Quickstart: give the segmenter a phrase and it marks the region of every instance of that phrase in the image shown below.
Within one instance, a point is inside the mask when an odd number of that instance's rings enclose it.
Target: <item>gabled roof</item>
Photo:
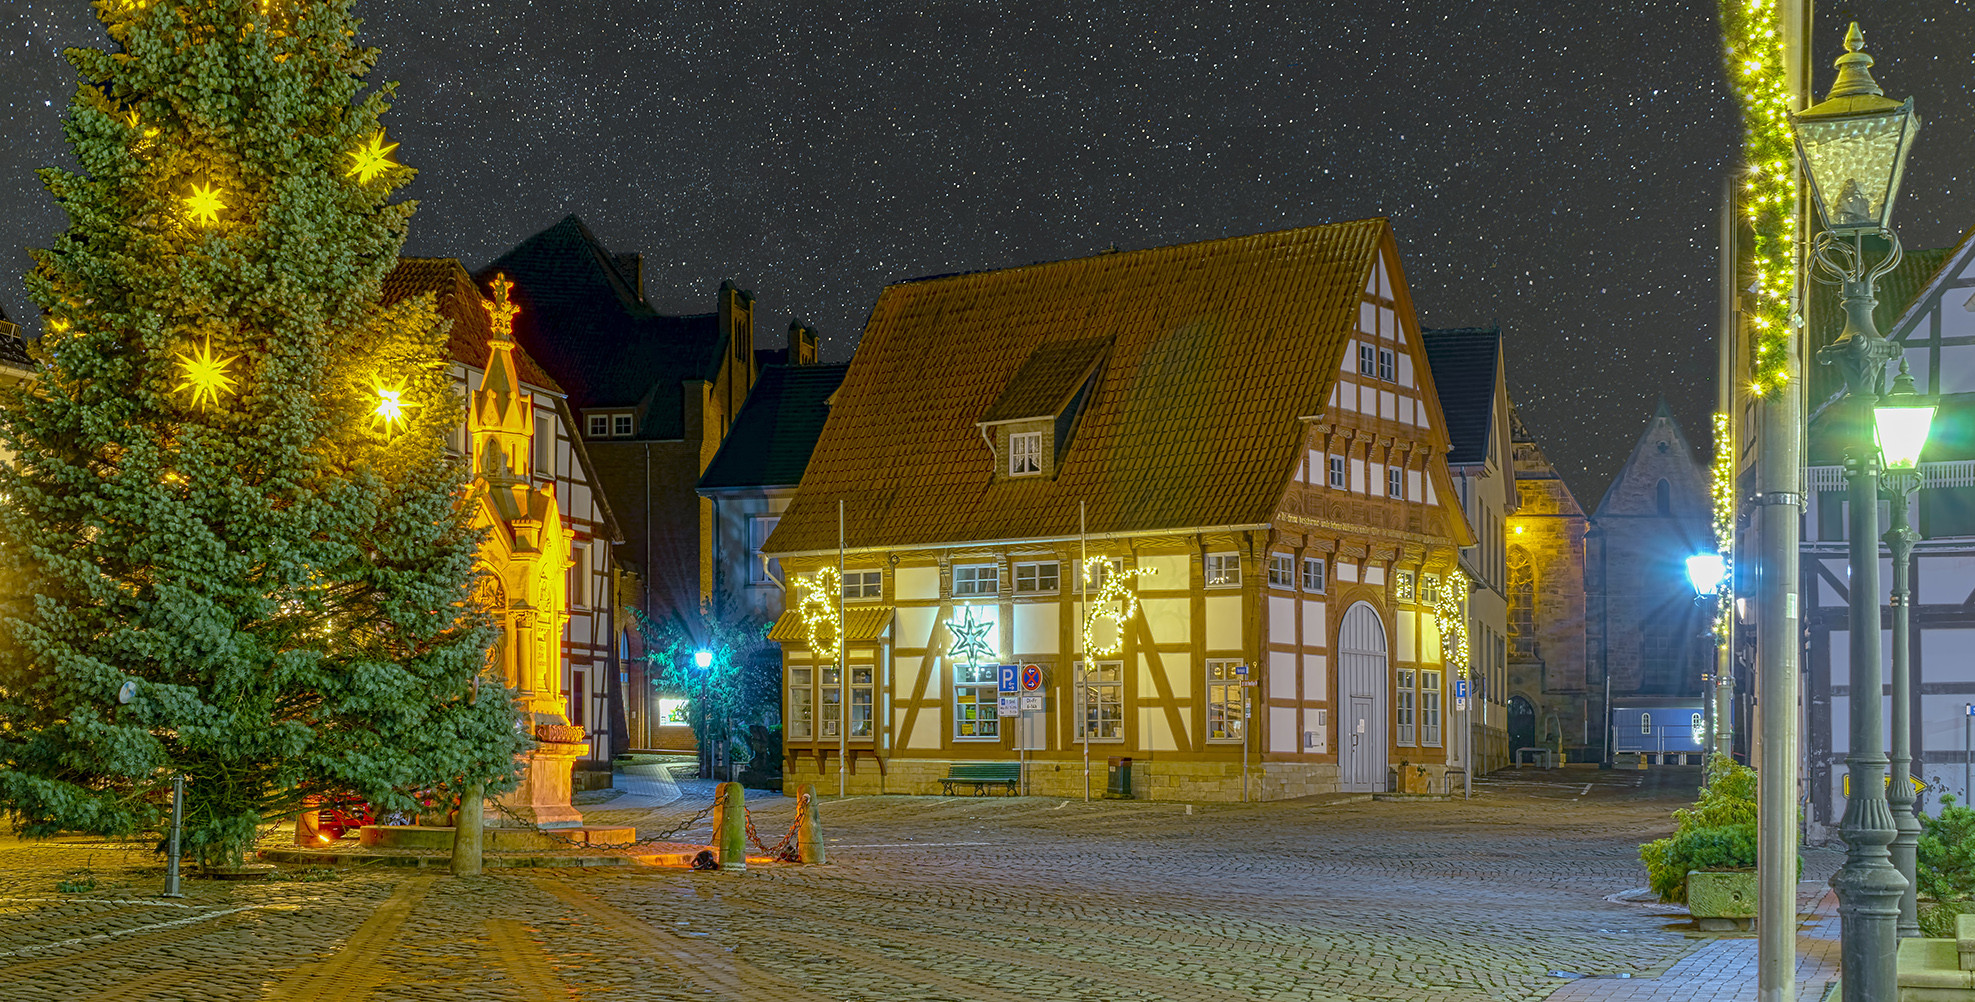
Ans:
[[[1499,373],[1501,336],[1499,327],[1423,330],[1423,340],[1452,448],[1446,460],[1452,465],[1480,465],[1487,459],[1496,422],[1493,408]]]
[[[640,297],[614,257],[574,215],[531,237],[474,274],[483,283],[499,271],[516,284],[511,298],[522,308],[515,322],[515,337],[567,391],[573,409],[646,406],[645,424],[637,433],[642,438],[674,439],[684,436],[682,382],[716,377],[727,345],[716,314],[662,316]]]
[[[1302,449],[1306,427],[1298,416],[1322,413],[1356,322],[1360,297],[1381,248],[1397,256],[1388,222],[1371,219],[890,285],[881,294],[794,500],[765,548],[783,554],[821,551],[838,545],[838,500],[844,501],[849,547],[922,545],[1076,536],[1083,502],[1092,534],[1267,524],[1277,510]],[[1059,460],[1057,477],[995,481],[993,458],[978,423],[1039,348],[1095,338],[1112,342],[1083,408],[1075,442]]]
[[[1058,416],[1088,379],[1110,345],[1110,339],[1100,337],[1048,342],[1040,345],[1029,355],[1003,392],[979,419],[979,424],[989,424]]]
[[[850,366],[841,364],[796,366],[774,365],[763,369],[720,448],[699,482],[699,490],[757,487],[793,487],[799,483],[829,413],[828,399],[840,386]]]
[[[490,316],[482,304],[482,294],[458,260],[449,258],[402,258],[383,281],[381,301],[386,305],[427,293],[434,294],[439,314],[451,322],[447,353],[453,361],[477,369],[486,368],[492,331]],[[525,351],[517,349],[514,354],[517,373],[524,382],[559,395],[562,389]]]
[[[1662,397],[1631,453],[1594,511],[1594,517],[1657,514],[1647,510],[1646,498],[1652,496],[1653,488],[1647,486],[1666,479],[1671,490],[1669,499],[1676,503],[1669,514],[1674,517],[1708,517],[1708,496],[1707,473]]]

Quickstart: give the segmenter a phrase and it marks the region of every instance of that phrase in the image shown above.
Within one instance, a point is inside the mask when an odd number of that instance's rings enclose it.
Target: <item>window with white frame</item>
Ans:
[[[852,665],[850,671],[849,735],[853,738],[871,738],[873,731],[874,687],[875,673],[873,667],[866,665]]]
[[[1440,579],[1437,575],[1425,574],[1420,578],[1419,597],[1421,604],[1432,606],[1439,602]]]
[[[1307,557],[1303,559],[1302,572],[1302,587],[1306,592],[1323,593],[1326,589],[1326,567],[1324,559],[1315,557]]]
[[[1421,702],[1420,707],[1422,744],[1429,746],[1441,745],[1441,686],[1442,672],[1434,670],[1422,670],[1421,675]]]
[[[779,516],[756,515],[749,518],[749,583],[754,584],[772,584],[780,570],[779,561],[763,559],[762,551],[767,539],[779,523]]]
[[[1409,571],[1396,571],[1394,577],[1394,589],[1396,601],[1410,603],[1415,600],[1415,578],[1413,573]]]
[[[1399,669],[1397,673],[1396,702],[1397,734],[1397,744],[1404,746],[1416,745],[1416,672],[1411,669]]]
[[[999,738],[997,665],[954,665],[954,737],[959,740],[986,740]]]
[[[1086,595],[1100,591],[1110,576],[1122,569],[1122,560],[1114,558],[1093,558],[1085,566],[1084,590]]]
[[[789,672],[787,734],[792,739],[808,740],[814,737],[814,669],[807,667],[790,667]]]
[[[602,414],[590,414],[587,419],[588,435],[594,438],[606,437],[609,433],[609,416]]]
[[[1060,580],[1059,562],[1055,561],[1037,561],[1033,562],[1019,562],[1014,565],[1014,589],[1017,594],[1045,594],[1059,592]]]
[[[634,432],[633,422],[635,417],[631,414],[617,414],[612,417],[612,437],[631,437]]]
[[[1404,498],[1404,470],[1398,467],[1388,467],[1386,471],[1387,475],[1387,493],[1389,498]]]
[[[1270,554],[1268,560],[1268,582],[1272,586],[1292,589],[1296,587],[1295,560],[1291,554]]]
[[[842,713],[843,707],[842,672],[839,666],[824,666],[819,673],[819,714],[821,718],[821,735],[825,738],[836,739],[842,732]]]
[[[1010,476],[1021,476],[1041,473],[1041,442],[1042,436],[1040,432],[1010,434],[1008,439],[1009,443],[1008,472]]]
[[[1238,741],[1242,739],[1244,723],[1244,707],[1242,679],[1236,672],[1241,663],[1237,660],[1210,660],[1206,662],[1207,719],[1207,738],[1211,741]]]
[[[591,604],[589,592],[591,569],[589,563],[588,547],[584,546],[571,546],[571,561],[568,572],[567,594],[569,603],[572,607],[587,608]]]
[[[1359,347],[1359,374],[1367,376],[1375,376],[1377,370],[1376,365],[1377,350],[1373,345],[1361,343]]]
[[[1329,476],[1328,480],[1330,488],[1337,489],[1348,489],[1348,476],[1346,458],[1341,456],[1330,456],[1328,466]]]
[[[999,594],[999,567],[993,563],[973,565],[955,565],[952,570],[952,595],[957,596],[989,596]]]
[[[848,600],[861,599],[873,599],[882,597],[882,571],[875,569],[869,570],[848,570],[844,573],[842,581],[844,598]]]
[[[1378,353],[1378,378],[1385,381],[1396,381],[1395,360],[1394,352],[1389,349],[1380,349]]]
[[[535,416],[533,442],[532,472],[538,477],[553,478],[556,473],[555,455],[557,442],[556,429],[557,423],[549,411],[538,410]]]
[[[1077,687],[1076,740],[1105,741],[1122,740],[1123,670],[1122,662],[1100,662],[1088,668],[1080,661],[1076,666],[1078,681]]]
[[[1241,573],[1238,553],[1217,553],[1207,555],[1205,559],[1205,584],[1209,587],[1225,587],[1238,586],[1241,582]]]

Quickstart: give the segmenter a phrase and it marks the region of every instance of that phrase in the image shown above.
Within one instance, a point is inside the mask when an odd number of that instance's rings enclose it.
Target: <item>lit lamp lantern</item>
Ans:
[[[1874,406],[1875,433],[1885,469],[1889,471],[1917,471],[1921,453],[1928,437],[1937,406],[1936,400],[1916,393],[1914,382],[1903,359],[1901,368],[1891,391],[1877,400]]]
[[[1799,154],[1811,183],[1813,198],[1826,229],[1837,236],[1885,232],[1913,138],[1920,125],[1911,97],[1901,103],[1886,97],[1868,72],[1873,58],[1863,52],[1863,34],[1854,23],[1846,37],[1847,54],[1837,60],[1838,75],[1828,99],[1792,117]]]
[[[1699,553],[1686,559],[1687,574],[1697,596],[1707,596],[1715,593],[1725,577],[1726,569],[1724,558],[1718,553]]]
[[[693,656],[693,661],[696,668],[703,670],[711,669],[714,658],[713,651],[702,649],[695,652]]]

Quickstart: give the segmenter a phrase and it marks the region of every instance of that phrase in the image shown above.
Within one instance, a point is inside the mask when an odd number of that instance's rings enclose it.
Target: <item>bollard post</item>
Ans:
[[[462,790],[454,826],[451,862],[451,873],[456,876],[476,876],[482,874],[483,864],[484,784],[472,782]]]
[[[180,898],[184,896],[181,890],[181,857],[182,823],[184,804],[184,775],[174,775],[173,782],[171,828],[168,837],[167,859],[163,897],[170,898]]]
[[[747,867],[745,826],[746,818],[743,788],[738,782],[722,782],[718,787],[714,820],[714,847],[721,870],[745,871]]]
[[[798,790],[797,819],[797,845],[799,861],[804,864],[826,864],[826,854],[821,833],[820,821],[817,816],[816,793],[813,784],[802,784]]]
[[[295,844],[299,847],[318,847],[325,841],[321,836],[320,813],[320,797],[311,796],[304,799],[301,810],[296,818]]]

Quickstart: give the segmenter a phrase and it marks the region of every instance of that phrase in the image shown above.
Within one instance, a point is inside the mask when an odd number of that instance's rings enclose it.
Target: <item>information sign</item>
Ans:
[[[1021,691],[1026,692],[1034,692],[1042,688],[1042,672],[1040,666],[1036,664],[1027,664],[1022,666],[1020,674]]]
[[[1044,709],[1044,697],[1039,695],[1024,695],[1019,697],[1021,709],[1025,711],[1039,711]]]
[[[1245,677],[1249,675],[1249,666],[1245,664],[1236,665],[1235,672],[1236,677]]]
[[[998,692],[1002,694],[1014,694],[1019,692],[1018,665],[997,665]]]
[[[1021,715],[1020,696],[1000,696],[998,700],[998,717],[1016,717]]]
[[[1455,682],[1455,699],[1464,701],[1468,696],[1469,679],[1464,678],[1458,678]]]

